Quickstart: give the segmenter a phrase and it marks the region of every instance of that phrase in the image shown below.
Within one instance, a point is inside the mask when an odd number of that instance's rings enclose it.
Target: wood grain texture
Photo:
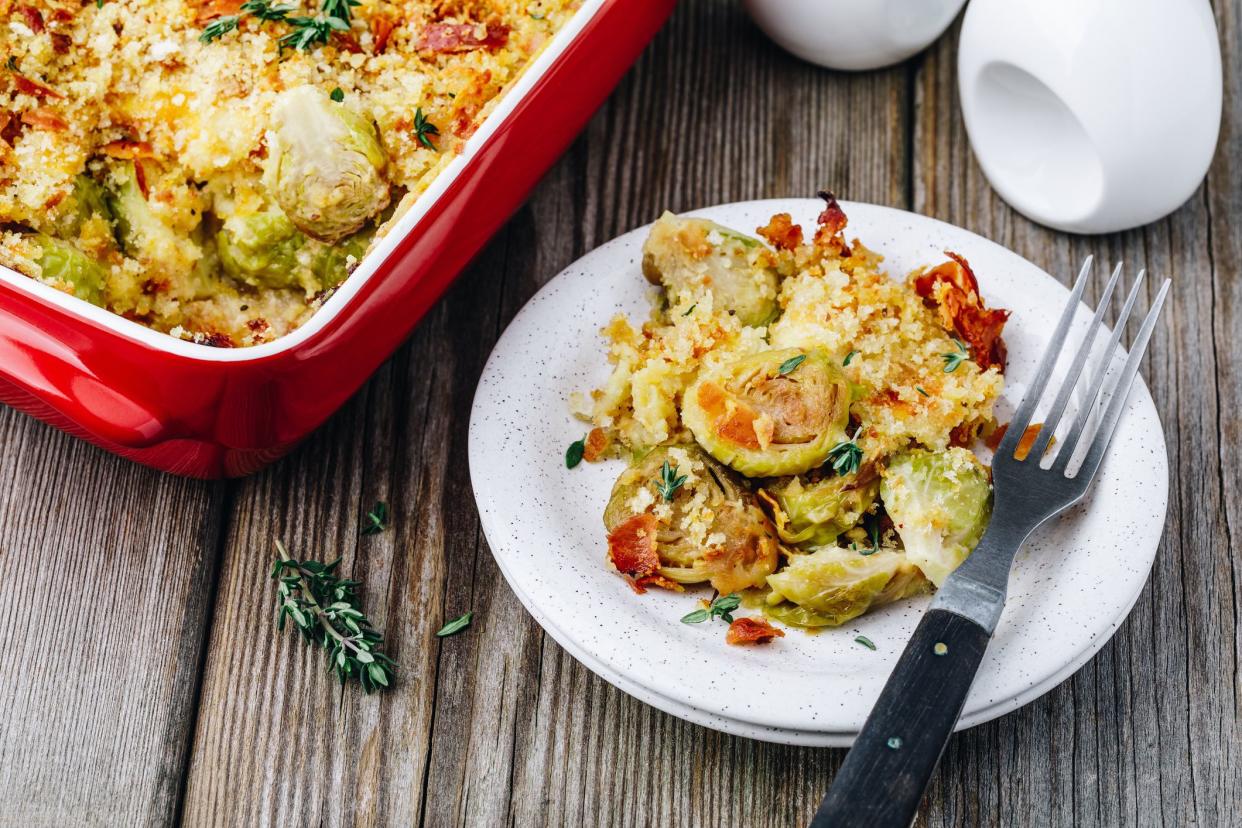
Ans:
[[[545,636],[505,585],[480,534],[465,458],[469,405],[486,356],[505,324],[541,285],[583,252],[660,214],[731,200],[811,194],[826,185],[845,198],[914,209],[981,232],[1065,279],[1089,251],[1107,263],[1120,259],[1175,279],[1175,292],[1144,369],[1166,427],[1172,472],[1169,523],[1151,582],[1116,637],[1076,676],[1020,711],[951,738],[916,825],[1224,825],[1242,813],[1238,550],[1242,312],[1242,61],[1237,4],[1216,4],[1226,56],[1227,109],[1220,151],[1206,185],[1173,217],[1129,233],[1089,239],[1045,231],[1013,212],[990,190],[970,152],[955,100],[955,30],[919,59],[889,71],[845,75],[803,64],[768,44],[733,2],[683,0],[672,20],[561,162],[393,359],[305,446],[266,473],[239,483],[208,485],[166,479],[117,461],[7,411],[0,418],[0,643],[12,657],[0,666],[0,825],[152,824],[317,826],[426,825],[788,826],[808,823],[844,752],[786,747],[723,736],[659,713],[598,679]],[[364,579],[364,602],[402,668],[395,691],[370,697],[336,688],[319,653],[274,632],[269,566],[278,536],[300,555],[344,556],[343,567]],[[363,516],[377,499],[391,504],[392,529],[360,538]],[[469,631],[440,641],[434,630],[469,609],[477,614]],[[101,561],[110,577],[86,576]]]
[[[183,779],[218,549],[217,528],[222,511],[221,486],[174,479],[127,463],[5,408],[0,417],[0,652],[0,826],[168,825],[175,813]]]

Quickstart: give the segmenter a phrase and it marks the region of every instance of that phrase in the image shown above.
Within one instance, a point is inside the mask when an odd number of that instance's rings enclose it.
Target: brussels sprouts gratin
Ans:
[[[629,465],[616,482],[604,515],[610,563],[639,593],[652,586],[680,591],[687,585],[708,584],[721,596],[685,618],[688,624],[719,616],[731,622],[729,643],[763,642],[783,633],[760,618],[731,618],[741,601],[786,624],[809,628],[838,626],[878,606],[935,589],[965,559],[981,536],[991,512],[990,473],[969,448],[995,431],[993,404],[1002,390],[1005,353],[1001,333],[1009,312],[986,308],[967,260],[951,253],[944,263],[917,271],[900,283],[879,271],[880,257],[843,235],[846,217],[829,193],[827,205],[809,242],[788,214],[777,214],[754,238],[704,219],[665,215],[654,224],[643,250],[642,273],[661,289],[651,319],[638,328],[619,315],[605,329],[613,371],[605,386],[574,402],[578,414],[595,426],[568,460],[624,457]]]
[[[155,329],[208,345],[243,346],[274,340],[304,322],[457,152],[509,86],[577,7],[577,0],[103,0],[0,0],[0,264]]]

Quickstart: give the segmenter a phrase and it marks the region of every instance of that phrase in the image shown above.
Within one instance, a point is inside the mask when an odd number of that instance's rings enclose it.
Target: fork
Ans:
[[[994,508],[990,524],[975,550],[941,587],[915,631],[811,823],[812,828],[854,826],[906,828],[912,822],[931,775],[960,716],[967,695],[1004,606],[1010,569],[1016,552],[1034,529],[1083,499],[1097,473],[1125,409],[1125,404],[1171,284],[1163,283],[1108,394],[1102,394],[1120,341],[1142,284],[1145,270],[1138,274],[1070,424],[1062,441],[1051,443],[1086,364],[1123,266],[1116,265],[1070,366],[1027,453],[1019,457],[1018,446],[1029,427],[1065,345],[1092,267],[1092,257],[1087,257],[1036,374],[995,453],[993,464]],[[1096,424],[1085,443],[1083,437],[1096,412]],[[1085,451],[1077,466],[1071,466],[1081,444]],[[1045,463],[1051,445],[1058,446],[1050,464]]]

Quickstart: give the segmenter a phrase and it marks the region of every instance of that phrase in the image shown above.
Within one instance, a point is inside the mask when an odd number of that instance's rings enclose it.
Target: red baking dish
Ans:
[[[584,0],[582,6],[508,93],[463,150],[337,292],[302,328],[276,341],[246,349],[215,349],[165,336],[0,266],[0,401],[122,456],[176,474],[207,478],[248,475],[283,455],[331,415],[394,350],[470,259],[507,218],[583,126],[670,13],[675,0]]]

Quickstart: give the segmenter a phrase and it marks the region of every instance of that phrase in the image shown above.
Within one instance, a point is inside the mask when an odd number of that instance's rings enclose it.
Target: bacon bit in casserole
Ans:
[[[36,35],[45,32],[45,27],[44,20],[40,11],[30,6],[20,6],[15,9],[24,19],[27,25]]]
[[[914,281],[914,289],[930,306],[938,308],[943,326],[953,331],[972,348],[972,357],[983,371],[996,365],[1003,373],[1007,354],[1002,335],[1004,326],[1010,314],[1007,310],[986,308],[980,296],[976,278],[966,259],[953,252],[947,252],[950,260],[919,275]]]
[[[72,45],[72,40],[70,36],[62,33],[53,32],[49,34],[51,40],[54,52],[58,54],[67,54]]]
[[[584,443],[583,458],[589,462],[596,462],[601,459],[610,446],[611,441],[606,431],[597,427],[590,431]]]
[[[767,620],[748,617],[741,617],[734,620],[730,625],[726,634],[726,642],[731,645],[765,644],[785,635],[783,631],[772,626]]]
[[[842,234],[847,224],[847,217],[841,208],[834,194],[829,191],[819,191],[818,196],[826,201],[826,207],[819,216],[817,220],[819,226],[814,237],[815,246],[831,251],[835,250],[840,256],[847,257],[851,255],[850,249],[846,243]]]
[[[479,48],[485,48],[494,51],[502,48],[506,45],[509,33],[509,27],[501,24],[443,23],[429,23],[421,33],[417,46],[418,51],[439,54],[468,51]]]
[[[144,199],[149,198],[149,191],[144,168],[140,160],[136,158],[133,162],[135,177],[135,182],[140,192]]]
[[[156,156],[150,143],[133,140],[117,140],[104,145],[100,151],[112,158],[128,160],[141,159],[154,159]]]
[[[780,213],[772,216],[768,225],[756,229],[757,233],[778,249],[785,250],[792,250],[803,244],[803,231],[801,226],[793,223],[791,215],[787,213]]]
[[[371,18],[371,28],[374,41],[374,49],[376,54],[381,54],[385,51],[393,31],[397,24],[393,18],[385,14],[378,14]]]
[[[47,107],[40,107],[22,112],[21,121],[27,125],[39,129],[44,129],[52,131],[64,131],[68,130],[68,124],[58,115]]]
[[[660,563],[657,551],[657,521],[654,515],[646,512],[634,516],[616,526],[608,536],[608,556],[611,563],[626,579],[638,594],[644,593],[646,584],[680,591],[681,587],[658,574]]]
[[[211,347],[224,348],[233,348],[235,344],[230,336],[221,332],[215,332],[204,336],[200,343]]]
[[[1014,455],[1017,460],[1025,460],[1044,424],[1036,423],[1028,426],[1019,440],[1015,448]],[[997,428],[984,442],[992,451],[996,451],[1005,436],[1010,424],[1006,423]],[[1055,445],[1056,440],[1055,435],[1049,442],[1049,446]]]
[[[11,72],[14,84],[19,92],[38,98],[51,98],[60,99],[64,96],[51,87],[16,72]]]
[[[195,21],[198,26],[202,26],[221,16],[238,15],[245,0],[207,0],[200,5],[195,17]]]

